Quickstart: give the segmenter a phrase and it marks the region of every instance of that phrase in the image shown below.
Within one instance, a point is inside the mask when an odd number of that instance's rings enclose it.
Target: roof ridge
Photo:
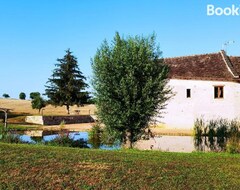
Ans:
[[[214,52],[216,53],[211,53],[199,54],[195,54],[183,56],[171,57],[167,57],[162,59],[171,59],[184,58],[192,57],[197,56],[201,56],[212,55],[221,53],[219,52]]]

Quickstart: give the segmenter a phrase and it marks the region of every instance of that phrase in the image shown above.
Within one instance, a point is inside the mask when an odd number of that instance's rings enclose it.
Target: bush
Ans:
[[[194,135],[197,137],[201,137],[203,135],[205,127],[205,123],[203,119],[201,118],[197,118],[194,123]]]
[[[100,126],[101,125],[97,123],[97,124],[93,126],[89,133],[89,138],[88,142],[94,147],[92,148],[98,148],[100,147],[102,143],[101,140],[102,142],[102,137],[103,131]]]
[[[240,126],[240,122],[236,120],[233,120],[229,121],[225,119],[210,120],[206,122],[202,119],[196,119],[195,124],[194,122],[195,142],[195,146],[200,149],[202,149],[203,144],[202,146],[203,141],[202,136],[206,137],[204,142],[211,150],[218,151],[223,151],[227,150],[228,152],[235,153],[239,152]]]
[[[227,143],[226,150],[228,153],[234,154],[236,153],[240,153],[240,141],[238,136],[236,135],[235,135],[231,137],[230,138]]]
[[[23,142],[18,134],[14,133],[14,131],[5,130],[4,128],[0,126],[0,140],[1,142],[10,143],[23,143]]]

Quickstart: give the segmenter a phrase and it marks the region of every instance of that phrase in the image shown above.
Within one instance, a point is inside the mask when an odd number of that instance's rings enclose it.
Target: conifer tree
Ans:
[[[66,106],[67,112],[69,115],[70,111],[70,106],[74,105],[78,105],[78,106],[88,101],[89,95],[88,97],[88,92],[84,91],[87,86],[88,86],[85,82],[86,78],[84,77],[82,73],[79,69],[77,59],[76,57],[72,55],[72,51],[71,53],[69,49],[66,52],[65,56],[61,59],[57,59],[58,64],[55,64],[56,67],[53,72],[52,76],[48,80],[46,87],[45,93],[48,97],[50,99],[50,103],[56,106]]]

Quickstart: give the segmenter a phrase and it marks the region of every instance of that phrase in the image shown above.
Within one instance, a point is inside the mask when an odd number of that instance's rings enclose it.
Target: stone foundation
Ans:
[[[25,119],[26,122],[31,123],[43,125],[60,125],[62,121],[63,122],[66,124],[70,124],[85,123],[90,123],[94,122],[94,120],[92,116],[88,115],[73,115],[71,116],[27,116]]]

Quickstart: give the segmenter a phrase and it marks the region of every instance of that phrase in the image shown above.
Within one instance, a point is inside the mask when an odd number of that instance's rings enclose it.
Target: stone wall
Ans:
[[[42,116],[26,116],[25,120],[27,123],[31,123],[43,125],[43,120]]]
[[[27,116],[25,120],[27,121],[25,122],[31,123],[45,125],[60,125],[62,121],[63,122],[66,124],[86,123],[90,123],[94,122],[94,119],[89,115],[73,115],[71,116]]]

